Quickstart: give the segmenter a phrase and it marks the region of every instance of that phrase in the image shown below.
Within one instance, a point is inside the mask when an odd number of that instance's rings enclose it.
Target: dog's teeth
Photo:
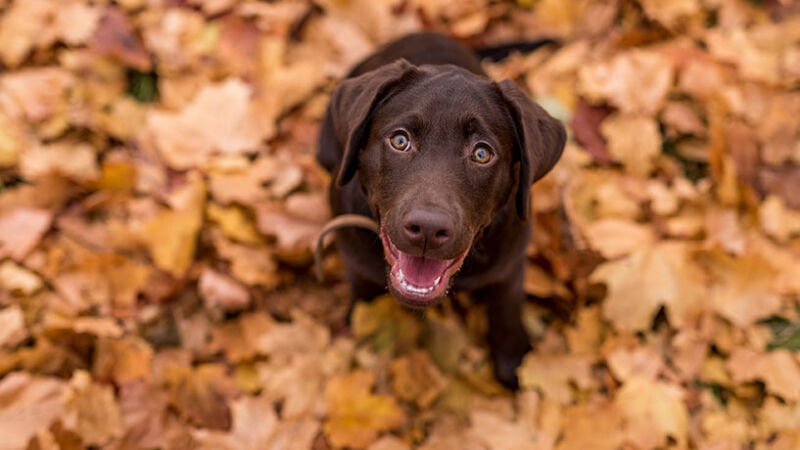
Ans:
[[[434,285],[438,285],[441,280],[441,277],[437,277],[434,281]]]

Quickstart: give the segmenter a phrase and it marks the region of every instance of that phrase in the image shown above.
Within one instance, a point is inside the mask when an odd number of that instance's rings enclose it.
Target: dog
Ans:
[[[527,246],[531,231],[529,204],[531,185],[550,171],[561,156],[567,136],[563,125],[530,99],[510,80],[495,82],[487,78],[477,53],[440,34],[419,32],[391,42],[358,64],[333,92],[320,131],[317,160],[332,174],[329,198],[333,215],[356,214],[372,218],[378,223],[380,239],[366,230],[353,228],[337,229],[335,241],[343,261],[353,299],[369,300],[388,290],[406,307],[422,308],[435,304],[450,289],[468,291],[476,300],[488,303],[488,341],[496,378],[509,389],[518,387],[516,369],[531,346],[521,320],[521,307],[526,298],[523,288]]]

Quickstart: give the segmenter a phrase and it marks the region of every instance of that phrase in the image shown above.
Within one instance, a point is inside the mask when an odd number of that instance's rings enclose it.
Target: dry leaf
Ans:
[[[205,269],[200,276],[198,283],[198,288],[201,296],[205,302],[206,306],[213,309],[220,309],[228,311],[235,310],[240,310],[249,306],[250,302],[250,295],[246,288],[233,279],[225,275],[210,269]]]
[[[595,102],[608,101],[626,114],[654,114],[660,109],[673,83],[673,70],[668,59],[660,53],[650,50],[633,49],[625,52],[618,53],[609,60],[586,64],[579,71],[580,89],[587,98]]]
[[[591,372],[591,367],[594,361],[592,357],[588,356],[560,355],[542,355],[530,352],[524,359],[518,371],[520,386],[524,388],[539,388],[544,396],[562,404],[566,404],[570,402],[573,396],[569,384],[574,382],[580,389],[587,389],[592,385]]]
[[[590,246],[601,254],[604,258],[611,259],[628,255],[638,249],[647,247],[655,242],[655,237],[651,228],[634,222],[616,219],[605,219],[589,224],[586,228],[586,236]]]
[[[786,400],[795,402],[800,401],[800,386],[796,381],[800,375],[800,364],[793,358],[793,354],[789,350],[779,349],[766,353],[762,353],[746,348],[735,348],[726,365],[729,370],[734,381],[740,383],[759,379],[765,383],[767,391]]]
[[[22,309],[17,305],[11,305],[0,310],[0,348],[5,347],[14,347],[25,339],[28,335],[24,320],[24,314]]]
[[[274,447],[269,445],[276,430],[278,420],[273,403],[268,399],[261,397],[243,397],[231,403],[232,423],[232,428],[230,432],[224,432],[200,429],[192,431],[192,435],[200,444],[200,448],[207,449],[232,450],[257,450]]]
[[[687,443],[688,425],[688,412],[684,399],[683,390],[678,386],[638,377],[631,377],[618,391],[615,398],[615,404],[626,421],[626,440],[639,447],[653,449],[663,446],[668,437],[674,439],[680,447]]]
[[[5,449],[12,450],[23,450],[27,448],[28,441],[41,430],[46,430],[61,415],[64,408],[66,388],[61,380],[39,377],[35,377],[23,372],[15,372],[7,375],[0,381],[0,435]]]
[[[406,421],[406,415],[391,396],[375,395],[370,392],[375,382],[375,373],[361,370],[346,375],[334,377],[329,381],[325,391],[325,399],[328,415],[324,425],[325,434],[334,446],[341,447],[364,448],[377,439],[380,433],[403,425]]]
[[[691,261],[690,248],[681,242],[665,241],[656,245],[638,250],[629,256],[620,260],[605,263],[598,267],[590,277],[590,281],[606,283],[608,294],[603,304],[603,314],[619,331],[633,331],[644,330],[650,327],[655,314],[662,305],[667,306],[667,315],[674,326],[681,326],[688,316],[701,309],[706,297],[705,283],[701,272]]]
[[[655,157],[661,153],[662,142],[656,121],[650,118],[639,116],[611,115],[600,126],[600,130],[608,143],[608,150],[613,159],[622,163],[631,174],[646,177],[653,169]]]
[[[65,427],[79,435],[85,445],[92,445],[101,446],[122,435],[123,430],[119,406],[116,401],[113,389],[109,386],[95,383],[86,371],[77,371],[73,375],[69,385],[65,409],[62,420]]]
[[[445,386],[445,379],[424,351],[415,351],[409,355],[392,361],[389,367],[392,378],[392,387],[396,395],[403,400],[416,403],[421,408],[426,408],[432,404]]]
[[[230,79],[222,83],[205,87],[197,95],[180,113],[174,113],[162,111],[152,111],[147,118],[147,126],[161,155],[170,167],[177,169],[187,169],[200,166],[206,163],[213,154],[232,154],[256,151],[262,140],[270,134],[268,126],[259,122],[259,118],[251,102],[251,88],[241,80]]]
[[[53,216],[51,212],[46,210],[23,207],[13,209],[0,212],[0,258],[10,257],[18,261],[22,260],[38,243],[45,232],[49,229]]]

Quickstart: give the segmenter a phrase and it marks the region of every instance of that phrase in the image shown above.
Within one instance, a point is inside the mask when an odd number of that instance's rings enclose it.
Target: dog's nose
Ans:
[[[408,212],[403,219],[403,229],[404,233],[410,242],[419,248],[429,250],[436,249],[443,246],[453,238],[454,228],[454,223],[450,216],[446,213],[437,209],[421,207],[415,207]]]

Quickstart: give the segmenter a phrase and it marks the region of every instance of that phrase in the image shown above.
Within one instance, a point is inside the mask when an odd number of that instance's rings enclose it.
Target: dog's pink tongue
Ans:
[[[441,276],[447,267],[449,261],[420,257],[412,256],[399,251],[399,256],[397,261],[398,267],[403,273],[405,280],[415,286],[420,287],[425,287],[432,286],[435,282],[437,278]]]

